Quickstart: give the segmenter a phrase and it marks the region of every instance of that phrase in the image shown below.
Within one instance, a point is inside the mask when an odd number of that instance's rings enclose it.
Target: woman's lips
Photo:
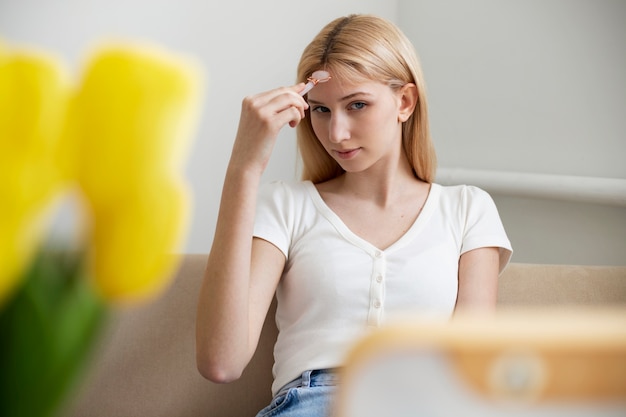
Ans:
[[[361,148],[357,148],[353,149],[344,151],[335,150],[335,152],[338,156],[341,159],[346,160],[351,159],[357,155],[360,152]]]

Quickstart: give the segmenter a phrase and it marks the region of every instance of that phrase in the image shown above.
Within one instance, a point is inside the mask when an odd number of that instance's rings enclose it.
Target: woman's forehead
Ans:
[[[311,101],[320,102],[339,101],[358,96],[374,96],[380,94],[386,90],[391,91],[386,84],[379,82],[365,79],[357,80],[344,79],[337,77],[333,77],[327,82],[319,84],[308,93],[308,99]]]

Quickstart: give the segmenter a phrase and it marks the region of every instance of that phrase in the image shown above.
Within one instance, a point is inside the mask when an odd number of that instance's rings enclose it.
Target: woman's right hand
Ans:
[[[239,125],[230,163],[239,168],[252,169],[258,169],[260,173],[264,171],[269,161],[276,139],[281,128],[288,124],[294,128],[305,116],[305,110],[309,108],[304,98],[297,93],[304,88],[304,82],[290,87],[283,87],[246,97],[243,101]]]

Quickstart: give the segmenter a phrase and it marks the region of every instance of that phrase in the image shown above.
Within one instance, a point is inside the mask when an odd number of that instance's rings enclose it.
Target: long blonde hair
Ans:
[[[297,70],[297,82],[304,82],[316,70],[324,69],[336,77],[356,81],[372,80],[386,83],[393,89],[397,89],[408,83],[413,83],[417,86],[419,98],[414,112],[403,125],[402,138],[404,150],[417,178],[430,184],[434,180],[436,168],[436,156],[430,133],[424,80],[418,58],[413,46],[403,33],[392,23],[380,17],[369,15],[348,15],[334,20],[325,26],[303,51]],[[317,183],[326,181],[341,175],[344,171],[339,165],[325,150],[315,135],[311,123],[309,111],[297,128],[298,149],[302,163],[302,179]]]

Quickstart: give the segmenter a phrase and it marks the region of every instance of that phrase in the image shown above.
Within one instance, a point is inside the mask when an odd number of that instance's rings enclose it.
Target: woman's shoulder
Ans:
[[[433,188],[437,188],[441,197],[446,199],[462,201],[467,199],[471,200],[476,199],[492,199],[488,192],[477,186],[465,184],[453,185],[449,185],[433,184]]]
[[[314,187],[311,182],[307,181],[287,180],[273,180],[262,183],[259,192],[260,199],[280,200],[284,201],[291,200],[302,200],[308,194],[311,187]]]
[[[496,204],[489,193],[481,188],[473,185],[464,184],[458,185],[445,185],[433,184],[433,190],[437,191],[439,205],[442,209],[447,208],[455,211],[460,210],[463,212],[489,209]]]
[[[277,180],[272,180],[261,183],[261,190],[265,192],[286,192],[299,193],[306,192],[311,185],[313,184],[309,181],[289,180]]]

